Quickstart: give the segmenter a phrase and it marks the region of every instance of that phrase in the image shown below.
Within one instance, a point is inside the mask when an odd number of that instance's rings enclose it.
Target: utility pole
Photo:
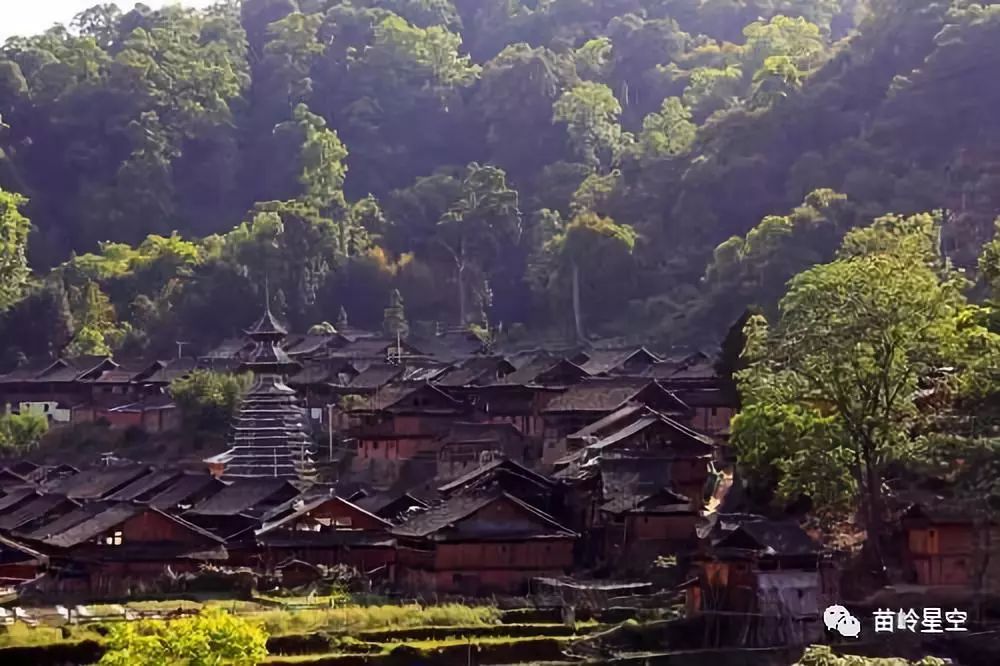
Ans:
[[[327,410],[328,416],[327,416],[329,459],[332,463],[333,457],[333,417],[333,410],[334,404],[330,402],[327,406]]]
[[[184,346],[191,343],[184,341],[176,341],[175,343],[177,346],[177,357],[178,359],[182,358],[182,352]]]

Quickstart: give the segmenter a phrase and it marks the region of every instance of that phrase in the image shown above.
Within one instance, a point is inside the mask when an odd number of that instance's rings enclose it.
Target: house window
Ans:
[[[333,523],[335,527],[346,527],[348,528],[352,526],[352,519],[349,517],[342,517],[334,519]]]
[[[123,541],[123,531],[117,530],[112,533],[112,534],[105,536],[103,541],[104,545],[113,546],[118,546],[122,545]]]

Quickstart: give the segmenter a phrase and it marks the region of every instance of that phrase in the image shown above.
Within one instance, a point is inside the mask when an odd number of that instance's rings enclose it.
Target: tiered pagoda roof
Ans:
[[[279,345],[287,333],[267,307],[261,319],[245,333],[255,344],[254,351],[240,369],[254,373],[254,381],[243,400],[230,432],[230,449],[219,456],[209,459],[209,463],[223,463],[225,476],[283,478],[310,481],[315,479],[314,454],[307,415],[296,392],[285,383],[285,377],[299,370],[299,364],[291,359]]]

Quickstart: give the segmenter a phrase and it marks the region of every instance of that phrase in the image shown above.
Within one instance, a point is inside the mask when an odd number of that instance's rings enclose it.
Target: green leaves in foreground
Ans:
[[[253,666],[267,657],[266,645],[267,634],[260,626],[217,609],[212,609],[192,617],[170,621],[148,620],[119,623],[113,627],[107,641],[108,650],[99,662],[100,666],[160,666],[174,664],[189,666]]]
[[[915,662],[900,658],[875,658],[856,655],[839,655],[834,653],[830,646],[810,646],[794,666],[942,666],[946,663],[939,658],[930,656]]]

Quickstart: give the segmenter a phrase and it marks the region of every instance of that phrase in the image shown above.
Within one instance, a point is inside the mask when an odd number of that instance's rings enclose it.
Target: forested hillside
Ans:
[[[832,260],[846,232],[886,214],[945,210],[945,250],[957,265],[973,266],[1000,206],[1000,83],[1000,7],[958,0],[242,0],[205,10],[93,7],[62,29],[10,39],[0,51],[0,325],[6,363],[56,352],[164,354],[182,339],[204,348],[253,320],[268,281],[276,308],[298,331],[327,320],[380,329],[394,290],[399,289],[412,330],[427,322],[497,327],[519,336],[635,336],[666,345],[718,340],[750,303],[773,309],[789,278],[813,264]]]

